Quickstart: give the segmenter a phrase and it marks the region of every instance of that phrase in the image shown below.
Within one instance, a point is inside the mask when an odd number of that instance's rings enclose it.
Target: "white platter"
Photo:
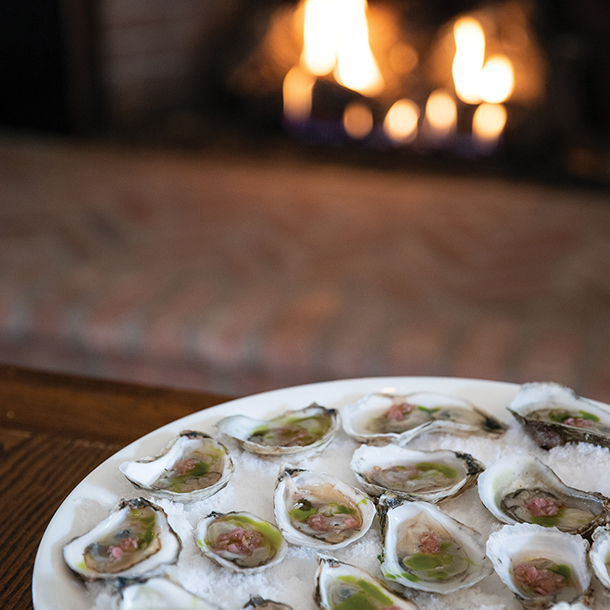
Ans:
[[[477,380],[448,378],[386,377],[335,381],[281,389],[235,400],[185,417],[152,432],[126,447],[104,462],[83,480],[66,499],[54,515],[41,541],[36,558],[33,575],[33,598],[35,610],[85,610],[92,607],[91,595],[80,581],[72,574],[63,561],[62,549],[67,542],[86,531],[93,511],[99,514],[100,520],[125,494],[125,481],[117,466],[125,460],[155,454],[181,430],[192,429],[215,433],[212,426],[220,418],[241,413],[256,417],[268,418],[289,409],[303,408],[313,402],[338,409],[372,391],[394,391],[398,393],[407,393],[426,390],[455,395],[469,400],[506,422],[511,420],[506,408],[520,387],[514,384]],[[244,605],[241,601],[226,610],[236,610]],[[130,497],[138,497],[138,492],[132,488]]]

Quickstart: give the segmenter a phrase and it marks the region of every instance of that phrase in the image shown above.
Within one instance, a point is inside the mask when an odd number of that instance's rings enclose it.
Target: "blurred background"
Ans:
[[[593,398],[610,401],[610,6],[605,0],[273,0],[0,0],[0,362],[102,377],[241,395],[311,381],[377,375],[449,375],[513,381],[557,381]]]

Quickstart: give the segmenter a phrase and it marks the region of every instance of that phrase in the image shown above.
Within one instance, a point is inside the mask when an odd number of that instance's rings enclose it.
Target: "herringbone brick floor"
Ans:
[[[594,398],[610,400],[610,201],[606,194],[481,179],[391,173],[270,158],[235,158],[123,150],[100,145],[3,139],[0,143],[0,361],[107,377],[243,394],[292,384],[336,378],[376,375],[451,375],[515,381],[556,380]]]

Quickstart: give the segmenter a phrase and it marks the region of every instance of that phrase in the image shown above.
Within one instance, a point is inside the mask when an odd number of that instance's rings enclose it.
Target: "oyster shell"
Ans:
[[[322,451],[333,439],[340,425],[339,413],[334,409],[328,409],[314,403],[305,409],[288,411],[276,418],[269,420],[254,419],[243,415],[230,416],[217,422],[216,427],[220,432],[235,439],[245,451],[267,457],[311,455]]]
[[[390,494],[380,497],[379,504],[384,540],[384,555],[381,567],[384,578],[410,588],[431,592],[446,594],[474,584],[492,573],[492,567],[485,555],[484,542],[480,534],[446,514],[433,505],[426,502],[406,502]]]
[[[478,490],[481,501],[496,518],[508,524],[523,523],[532,523],[547,527],[557,527],[560,531],[587,536],[598,526],[608,522],[610,518],[610,500],[599,493],[590,493],[566,486],[552,470],[535,457],[526,454],[509,456],[497,461],[480,476],[478,482]]]
[[[166,564],[173,563],[177,560],[181,545],[177,536],[170,526],[162,509],[143,498],[122,501],[117,509],[90,531],[67,544],[64,548],[64,558],[68,566],[81,577],[87,580],[122,578],[132,578],[154,574]]]
[[[610,447],[610,407],[579,397],[570,389],[554,383],[529,383],[524,385],[507,408],[524,428],[527,433],[541,448],[548,449],[569,442],[585,442],[605,447]]]
[[[604,587],[610,591],[610,526],[600,527],[593,532],[593,541],[589,555],[591,565],[595,574]]]
[[[258,596],[253,596],[249,601],[244,607],[244,610],[251,608],[259,608],[265,610],[293,610],[291,606],[281,603],[270,600],[266,600]]]
[[[447,498],[456,496],[475,485],[478,475],[484,470],[484,466],[469,454],[446,450],[434,451],[416,451],[393,445],[381,447],[362,445],[354,452],[350,466],[363,489],[372,496],[378,496],[389,491],[400,497],[410,500],[422,500],[435,503]]]
[[[278,478],[274,499],[274,510],[277,524],[287,540],[293,544],[317,548],[340,548],[348,545],[362,537],[369,529],[375,515],[374,503],[361,491],[348,485],[331,475],[319,472],[286,467],[282,467]]]
[[[369,610],[417,610],[417,606],[412,602],[405,599],[388,590],[387,587],[368,573],[352,565],[338,561],[330,557],[318,556],[317,560],[319,565],[316,575],[316,602],[321,609],[328,610],[345,610],[361,608]]]
[[[138,583],[128,586],[123,590],[120,610],[220,610],[217,606],[211,604],[164,578],[155,578],[142,583]]]
[[[458,434],[470,434],[487,433],[497,435],[504,433],[507,428],[504,424],[466,400],[456,397],[429,392],[419,392],[405,395],[373,393],[343,408],[341,415],[345,432],[357,441],[368,444],[381,445],[391,443],[405,445],[419,435],[432,432],[440,432]]]
[[[559,602],[583,601],[588,597],[591,578],[587,563],[588,542],[580,536],[561,532],[555,528],[546,528],[533,524],[524,523],[515,525],[505,525],[497,532],[491,534],[487,543],[487,554],[493,563],[496,573],[515,595],[527,610],[544,610]]]
[[[281,533],[276,526],[250,512],[239,512],[219,513],[213,512],[199,522],[196,534],[196,541],[201,551],[220,566],[236,571],[255,573],[262,571],[280,562],[283,558],[287,549],[287,544]]]
[[[157,496],[180,501],[189,501],[202,500],[211,496],[226,486],[234,471],[233,463],[226,447],[203,432],[191,431],[182,431],[159,456],[124,462],[120,465],[121,472],[137,487],[145,490]]]

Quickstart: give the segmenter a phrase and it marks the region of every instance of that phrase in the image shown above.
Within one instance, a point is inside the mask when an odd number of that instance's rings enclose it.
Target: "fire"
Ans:
[[[485,35],[482,27],[476,19],[469,17],[465,17],[458,20],[454,26],[454,34],[456,49],[452,70],[456,94],[464,102],[470,104],[478,104],[482,101],[496,104],[507,100],[512,94],[514,87],[514,75],[512,63],[505,55],[495,55],[485,60],[485,50],[486,44]]]
[[[311,115],[312,99],[312,94],[315,78],[310,74],[303,71],[296,65],[289,71],[284,80],[283,85],[283,96],[284,116],[288,119],[294,121],[299,121],[306,120]]]
[[[377,96],[383,89],[385,83],[369,45],[367,15],[367,0],[305,0],[304,42],[301,63],[311,74],[322,76],[332,72],[338,83],[348,88],[368,96]]]
[[[501,104],[482,103],[477,109],[474,114],[473,121],[473,135],[481,147],[486,148],[491,148],[495,147],[496,143],[506,124],[507,115],[505,107]]]
[[[494,55],[488,59],[483,68],[481,79],[481,98],[486,102],[496,104],[503,102],[510,97],[514,89],[514,74],[512,64],[508,58],[503,55]]]
[[[401,99],[394,103],[387,113],[384,122],[384,130],[387,136],[392,140],[398,143],[405,143],[413,140],[416,136],[418,131],[419,109],[417,105],[412,101],[407,99]]]
[[[336,25],[337,21],[336,4],[333,0],[308,0],[305,5],[304,32],[304,42],[300,62],[312,74],[321,76],[331,73],[336,64]]]
[[[362,98],[346,105],[342,119],[344,131],[351,139],[365,139],[374,129],[373,110],[403,94],[388,110],[383,123],[383,130],[387,138],[398,144],[408,144],[417,138],[433,147],[440,145],[451,147],[457,142],[454,135],[471,111],[464,108],[463,103],[477,106],[472,123],[472,139],[485,149],[495,146],[506,125],[507,113],[504,103],[512,97],[515,89],[515,71],[512,61],[505,55],[496,52],[487,58],[487,48],[506,50],[515,61],[521,76],[522,68],[514,49],[508,47],[496,27],[491,38],[487,39],[482,23],[493,23],[482,16],[481,22],[470,15],[457,19],[439,51],[441,70],[432,82],[437,86],[423,104],[421,88],[410,91],[410,84],[403,78],[419,65],[419,55],[412,41],[389,31],[385,21],[385,29],[379,29],[374,11],[371,18],[374,47],[379,54],[388,81],[385,81],[369,43],[368,0],[301,0],[298,9],[292,11],[292,27],[303,33],[303,43],[298,42],[283,83],[284,115],[289,121],[306,121],[311,116],[314,85],[320,77],[337,83],[368,98],[380,97],[375,101]],[[378,32],[389,39],[380,45]],[[414,95],[419,104],[404,95]],[[420,135],[420,111],[422,115]]]
[[[361,102],[353,102],[345,108],[343,119],[343,125],[346,132],[349,136],[355,139],[363,139],[373,130],[373,116],[369,107]]]
[[[454,35],[456,47],[456,51],[452,67],[452,71],[456,92],[459,98],[466,103],[475,104],[481,102],[480,89],[480,83],[485,53],[485,38],[483,30],[479,22],[473,18],[465,17],[457,21],[454,26]]]
[[[433,92],[427,100],[425,114],[426,124],[429,129],[430,135],[437,139],[441,139],[446,137],[455,131],[457,122],[457,109],[455,101],[446,91],[440,89]]]

